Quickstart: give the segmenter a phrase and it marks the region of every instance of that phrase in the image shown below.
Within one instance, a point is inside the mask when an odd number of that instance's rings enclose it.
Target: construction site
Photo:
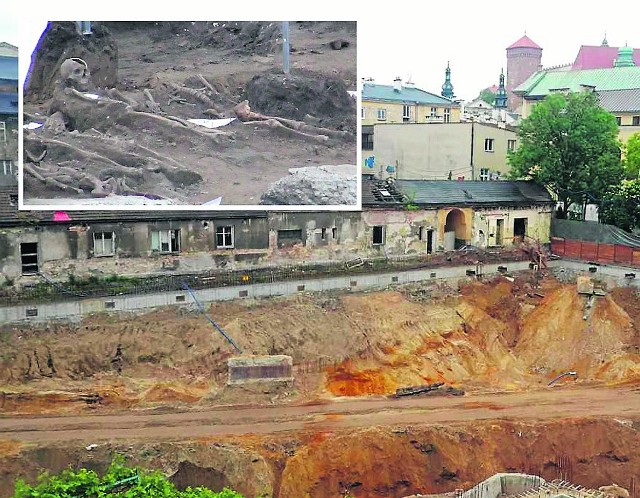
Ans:
[[[184,303],[133,313],[108,312],[57,320],[6,323],[0,332],[0,497],[10,497],[17,477],[33,482],[41,471],[57,472],[69,466],[104,470],[116,452],[141,467],[160,469],[179,487],[202,485],[217,489],[228,486],[248,497],[418,497],[485,498],[510,497],[640,498],[640,294],[632,273],[621,268],[619,277],[608,277],[586,264],[571,269],[562,259],[520,270],[490,272],[363,289],[356,288],[211,302],[197,299],[197,290]]]
[[[100,206],[163,205],[356,205],[357,174],[356,161],[356,22],[268,22],[201,21],[195,22],[49,22],[33,54],[24,93],[24,203],[34,205],[95,205]]]

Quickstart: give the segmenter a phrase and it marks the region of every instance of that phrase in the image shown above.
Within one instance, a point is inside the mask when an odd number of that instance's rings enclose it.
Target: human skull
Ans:
[[[65,86],[75,88],[76,90],[86,92],[89,88],[91,78],[87,63],[83,60],[79,58],[69,58],[62,63],[59,70],[62,81]]]

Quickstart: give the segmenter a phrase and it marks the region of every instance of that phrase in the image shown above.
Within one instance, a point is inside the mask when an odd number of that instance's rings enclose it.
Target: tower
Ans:
[[[614,60],[614,67],[632,67],[636,65],[633,58],[633,48],[629,47],[625,44],[625,47],[620,47],[618,53],[618,58]]]
[[[505,109],[507,106],[507,95],[505,87],[505,80],[504,71],[502,68],[499,80],[499,86],[495,98],[495,107],[499,109]]]
[[[519,100],[517,96],[513,94],[513,89],[522,83],[535,72],[541,69],[541,58],[543,49],[530,39],[525,35],[507,48],[507,73],[506,88],[508,99],[508,108],[515,111],[519,104]]]
[[[449,60],[445,72],[445,82],[442,87],[441,95],[446,98],[454,99],[453,86],[451,82],[451,72],[449,64]]]

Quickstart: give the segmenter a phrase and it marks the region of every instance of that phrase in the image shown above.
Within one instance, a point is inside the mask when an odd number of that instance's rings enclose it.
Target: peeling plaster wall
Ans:
[[[474,211],[471,238],[471,244],[481,247],[485,247],[495,245],[495,237],[490,237],[491,233],[495,235],[498,219],[504,219],[503,245],[511,245],[514,237],[514,219],[519,218],[527,218],[527,224],[526,236],[538,240],[542,244],[549,243],[552,211],[550,206],[541,205],[528,208],[507,208],[479,209]],[[485,236],[479,233],[481,229]]]
[[[398,256],[427,253],[428,230],[432,230],[432,252],[443,251],[446,216],[454,208],[410,210],[369,210],[359,212],[271,212],[268,218],[260,218],[122,223],[95,223],[78,226],[48,225],[7,229],[0,231],[0,271],[18,285],[38,281],[42,277],[21,275],[20,242],[38,242],[39,271],[56,279],[66,280],[69,274],[85,277],[91,275],[123,275],[178,272],[194,272],[215,269],[240,269],[261,266],[348,260],[358,257]],[[458,208],[465,216],[464,234],[468,243],[484,247],[492,244],[488,235],[495,231],[496,219],[504,219],[504,244],[509,245],[513,237],[513,219],[527,218],[527,235],[544,243],[549,243],[551,209],[548,205],[528,208],[477,209]],[[161,254],[151,249],[152,231],[157,230],[171,230],[180,229],[180,253]],[[114,255],[98,256],[94,255],[94,235],[103,232],[114,233],[116,250]],[[216,248],[216,228],[220,226],[233,226],[234,248]],[[280,248],[278,243],[280,230],[299,230],[300,239]],[[373,245],[373,233],[376,226],[383,226],[384,244]],[[485,235],[484,243],[478,238],[481,229]]]

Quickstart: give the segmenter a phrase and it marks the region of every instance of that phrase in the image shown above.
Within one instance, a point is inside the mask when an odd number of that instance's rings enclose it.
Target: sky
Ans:
[[[453,1],[436,3],[422,2],[414,9],[405,8],[414,2],[404,1],[399,13],[386,13],[378,18],[369,13],[369,22],[360,23],[358,32],[359,56],[359,77],[372,77],[379,84],[392,84],[394,78],[399,76],[405,81],[410,77],[417,87],[440,95],[445,78],[446,61],[450,61],[451,77],[456,97],[468,101],[474,99],[482,89],[498,83],[501,67],[506,72],[506,48],[525,34],[543,48],[542,65],[546,67],[574,62],[581,45],[600,45],[606,31],[609,46],[624,46],[626,41],[631,46],[640,48],[640,29],[637,22],[640,17],[640,2],[613,0],[593,3],[589,2],[537,0],[533,2],[510,1],[462,3]]]
[[[360,78],[373,77],[377,83],[392,84],[394,78],[410,79],[419,88],[439,94],[444,80],[444,73],[448,60],[451,66],[454,91],[457,98],[471,100],[476,97],[481,89],[498,83],[501,67],[506,71],[506,47],[526,34],[543,48],[542,65],[550,66],[573,62],[581,45],[600,45],[606,31],[610,46],[629,45],[640,49],[640,29],[636,26],[640,14],[640,3],[628,0],[612,0],[598,3],[596,8],[586,1],[566,0],[562,1],[538,0],[534,2],[494,1],[454,1],[346,2],[342,0],[324,0],[320,2],[305,2],[285,0],[202,3],[194,0],[182,0],[180,11],[169,2],[156,3],[152,10],[123,0],[110,0],[108,10],[101,4],[69,0],[63,3],[32,0],[27,10],[14,1],[0,19],[0,40],[19,45],[20,51],[20,72],[22,80],[29,66],[31,54],[48,20],[90,19],[97,20],[275,20],[288,18],[292,20],[358,20],[358,70]]]

